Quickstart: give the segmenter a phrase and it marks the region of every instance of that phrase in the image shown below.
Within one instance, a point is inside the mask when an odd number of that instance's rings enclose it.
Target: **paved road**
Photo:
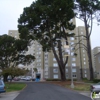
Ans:
[[[36,83],[30,82],[32,83],[27,83],[27,87],[22,91],[21,92],[14,100],[91,100],[90,98],[85,96],[73,91],[67,89],[60,86],[55,85],[47,83]]]

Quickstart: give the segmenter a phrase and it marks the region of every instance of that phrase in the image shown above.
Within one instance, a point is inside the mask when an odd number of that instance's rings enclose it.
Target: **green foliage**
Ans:
[[[57,61],[60,68],[61,76],[62,80],[66,80],[64,79],[66,78],[64,73],[65,68],[64,68],[68,60],[67,61],[68,56],[67,58],[66,56],[66,61],[63,61],[62,52],[63,51],[61,47],[62,45],[61,41],[62,37],[66,42],[67,40],[66,44],[68,44],[68,41],[67,41],[69,37],[72,37],[76,34],[73,33],[71,34],[68,32],[74,30],[75,26],[72,21],[71,23],[70,20],[74,18],[75,16],[73,9],[74,9],[74,4],[73,0],[42,0],[38,0],[34,2],[28,7],[24,8],[24,10],[22,14],[21,14],[19,19],[18,20],[18,30],[20,34],[20,38],[24,40],[29,40],[29,44],[32,40],[35,40],[41,44],[42,46],[43,51],[49,51],[53,50],[54,55]],[[55,48],[56,47],[58,48],[58,53],[56,53]],[[59,41],[57,40],[58,38],[60,39]]]
[[[93,82],[96,83],[100,82],[100,79],[94,79]]]
[[[75,58],[77,55],[77,53],[74,53]]]
[[[67,79],[67,81],[71,81],[71,79]],[[77,79],[73,79],[73,81],[77,81]]]
[[[18,20],[19,25],[18,26],[19,33],[21,33],[20,36],[21,38],[26,39],[32,40],[37,40],[43,47],[44,52],[46,50],[48,50],[48,52],[51,48],[51,39],[52,39],[54,43],[56,40],[56,38],[60,38],[63,37],[65,39],[70,36],[74,36],[76,34],[71,34],[71,35],[66,32],[66,30],[73,30],[75,27],[76,26],[72,24],[74,23],[69,23],[70,19],[74,18],[74,16],[75,16],[73,11],[74,5],[73,0],[63,0],[62,2],[59,0],[47,1],[41,0],[37,0],[37,1],[32,3],[29,7],[24,8],[23,14],[21,14],[20,18]],[[44,36],[48,36],[48,38],[44,38],[46,37]],[[62,31],[61,29],[62,27]],[[45,35],[44,34],[45,32]]]
[[[84,19],[86,17],[87,20],[89,17],[91,21],[93,19],[96,17],[97,19],[99,16],[98,17],[94,15],[97,15],[98,12],[100,14],[98,11],[100,11],[100,1],[98,0],[76,0],[77,3],[75,4],[76,6],[76,10],[77,8],[76,12],[78,9],[79,13],[78,11],[77,14],[79,17],[80,18]],[[92,15],[92,16],[91,17],[91,15]],[[92,18],[92,19],[91,19],[91,18]]]
[[[0,35],[0,69],[4,69],[10,67],[15,67],[19,64],[25,64],[23,65],[28,64],[29,64],[33,62],[35,58],[33,55],[25,55],[25,54],[28,49],[27,44],[28,46],[28,42],[25,40],[16,39],[10,36],[6,35],[2,35],[1,37]]]
[[[86,40],[87,45],[86,46],[83,44],[82,43],[83,46],[87,51],[89,62],[90,76],[90,80],[93,80],[94,76],[93,73],[94,75],[93,70],[92,62],[91,49],[90,38],[92,31],[93,24],[93,20],[96,19],[97,21],[97,25],[100,21],[100,0],[75,0],[76,2],[75,3],[75,7],[76,17],[80,19],[84,22],[86,33],[86,37],[84,37],[85,39],[83,40]]]
[[[61,81],[61,79],[46,79],[46,81]]]
[[[5,76],[11,75],[12,76],[16,76],[25,75],[28,71],[24,69],[22,69],[15,67],[16,68],[9,67],[11,68],[5,68],[1,74],[4,76],[7,75]]]
[[[38,71],[37,68],[33,68],[33,69],[36,73]]]

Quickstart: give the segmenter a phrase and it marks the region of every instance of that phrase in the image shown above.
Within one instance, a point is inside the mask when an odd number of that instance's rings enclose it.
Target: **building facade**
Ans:
[[[87,45],[85,37],[86,35],[85,28],[82,26],[76,28],[72,31],[69,32],[71,33],[75,33],[75,36],[73,37],[69,37],[68,40],[70,44],[70,52],[68,62],[66,65],[65,69],[66,79],[71,79],[71,71],[72,71],[73,75],[73,79],[81,80],[79,79],[84,78],[85,78],[89,79],[90,75],[89,77],[89,69],[87,53],[86,48],[85,46]],[[26,69],[33,70],[33,68],[37,68],[38,72],[38,74],[40,74],[41,79],[59,79],[61,78],[60,73],[60,71],[56,60],[54,56],[52,51],[50,52],[44,52],[42,51],[42,47],[37,41],[33,41],[31,46],[30,46],[28,51],[27,54],[31,54],[32,52],[36,58],[34,62],[30,65],[26,66],[24,66]],[[19,38],[19,34],[18,31],[10,30],[9,31],[8,35],[12,36],[16,38]],[[62,40],[62,44],[63,46],[67,43],[66,42],[65,40]],[[76,23],[74,19],[72,20],[71,20],[74,24]],[[74,51],[77,55],[78,56],[74,56]],[[63,53],[63,58],[65,61],[65,57]],[[59,49],[55,48],[57,52],[59,51],[57,50]],[[34,72],[35,71],[32,71],[32,75]],[[72,70],[71,70],[71,66],[72,66]],[[75,48],[74,50],[72,49]]]
[[[100,79],[100,67],[99,69],[100,63],[100,59],[99,61],[100,55],[100,46],[93,48],[92,53],[92,59],[93,63],[94,73],[95,76],[93,77]]]

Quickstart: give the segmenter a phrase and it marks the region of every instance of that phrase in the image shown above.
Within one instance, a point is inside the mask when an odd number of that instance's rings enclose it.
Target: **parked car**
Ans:
[[[19,81],[21,79],[18,77],[14,77],[13,80],[15,81]]]
[[[26,77],[25,79],[26,81],[30,81],[32,79],[30,77]]]
[[[5,88],[5,84],[4,84],[3,80],[0,79],[0,93],[2,93],[6,92]]]
[[[24,80],[27,78],[24,76],[23,76],[19,79]]]
[[[100,82],[95,84],[90,85],[90,91],[93,92],[100,92]]]

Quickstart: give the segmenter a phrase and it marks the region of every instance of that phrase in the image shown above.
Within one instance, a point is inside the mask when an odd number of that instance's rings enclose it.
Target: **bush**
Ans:
[[[90,81],[86,78],[81,79],[84,81]]]
[[[46,79],[46,81],[61,81],[61,79]]]
[[[67,81],[71,81],[71,79],[67,79]],[[77,81],[77,79],[73,79],[73,81]]]
[[[100,82],[100,79],[94,79],[93,82],[96,83]]]

